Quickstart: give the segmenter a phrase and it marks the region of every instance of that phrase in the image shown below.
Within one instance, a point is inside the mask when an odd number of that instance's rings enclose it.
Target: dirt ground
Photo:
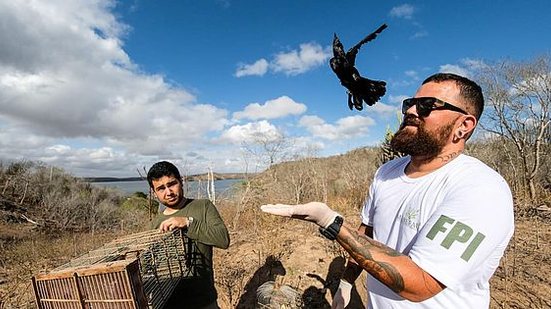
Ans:
[[[551,224],[536,220],[517,222],[515,233],[503,258],[500,265],[491,281],[491,308],[551,308]]]
[[[269,281],[277,282],[272,290],[279,306],[271,305],[263,308],[281,308],[285,304],[289,308],[298,304],[306,308],[330,308],[332,297],[338,285],[340,274],[344,268],[346,253],[335,243],[323,238],[313,224],[292,220],[274,229],[252,235],[233,235],[232,244],[228,250],[217,250],[215,254],[216,261],[216,273],[219,295],[219,305],[223,308],[255,308],[257,291],[262,284]],[[517,222],[515,233],[497,271],[491,281],[491,308],[551,308],[551,224],[533,220]],[[363,308],[367,298],[365,288],[365,274],[357,281],[349,308]],[[284,286],[290,286],[296,293],[283,296]],[[291,296],[298,297],[298,301],[288,301]],[[353,221],[357,218],[346,218]]]
[[[232,244],[228,250],[217,250],[215,254],[215,274],[219,296],[219,305],[223,308],[254,308],[257,303],[257,291],[263,283],[273,281],[276,285],[267,292],[273,293],[275,299],[270,306],[265,306],[261,308],[292,308],[296,307],[313,308],[330,308],[333,295],[338,286],[341,274],[346,262],[346,254],[337,243],[325,239],[314,225],[298,221],[286,220],[286,223],[270,230],[261,231],[253,235],[232,235]],[[351,308],[360,308],[366,299],[364,280],[357,280],[358,287],[353,291]],[[295,293],[289,293],[289,286]]]
[[[302,221],[281,219],[269,225],[275,228],[259,228],[251,233],[232,232],[232,244],[228,250],[215,250],[215,272],[220,308],[329,308],[345,263],[346,254],[337,244],[322,237],[314,225]],[[491,308],[551,308],[551,223],[537,220],[517,221],[515,234],[491,282]],[[76,235],[62,243],[44,244],[36,240],[17,248],[24,257],[15,262],[8,250],[13,247],[2,245],[0,253],[0,309],[33,308],[34,302],[29,278],[40,270],[57,266],[68,258],[58,257],[52,246],[68,248],[68,255],[97,247],[101,243],[107,241],[109,236],[95,236]],[[365,281],[363,277],[357,280],[349,308],[361,308],[366,301]],[[257,292],[271,296],[271,305],[257,306]],[[0,230],[6,238],[16,239],[23,232],[10,229]],[[355,224],[358,219],[352,216],[346,218]]]

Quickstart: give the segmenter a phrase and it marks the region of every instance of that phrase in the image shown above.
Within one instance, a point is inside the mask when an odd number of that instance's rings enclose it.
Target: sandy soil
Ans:
[[[228,250],[215,250],[215,273],[219,295],[219,304],[221,308],[283,308],[281,304],[289,308],[301,306],[305,308],[329,308],[345,263],[346,254],[337,244],[322,237],[314,225],[294,220],[287,220],[268,225],[275,228],[259,228],[254,232],[232,233],[232,244]],[[517,221],[515,234],[498,269],[491,281],[491,308],[551,308],[551,223],[532,219],[528,221]],[[31,276],[44,268],[50,268],[61,262],[51,249],[50,245],[35,243],[20,253],[29,258],[15,262],[11,259],[6,259],[6,240],[19,238],[29,233],[25,230],[15,230],[11,227],[1,229],[3,244],[0,254],[0,309],[23,308],[33,308],[34,304],[30,282]],[[70,248],[75,247],[67,252],[83,252],[84,248],[75,248],[79,246],[95,247],[108,239],[90,239],[83,242],[81,237],[75,236],[73,240],[59,246]],[[360,278],[356,283],[350,308],[361,308],[366,300],[364,278]],[[281,305],[261,307],[257,305],[257,291],[269,292],[273,302]],[[347,217],[354,224],[357,217]]]
[[[307,308],[330,308],[332,297],[338,285],[340,275],[344,267],[346,254],[336,243],[327,240],[321,236],[313,225],[298,221],[289,221],[288,223],[269,231],[260,232],[254,236],[233,235],[233,243],[227,251],[217,250],[215,254],[216,272],[219,294],[219,305],[223,308],[255,308],[257,291],[262,284],[268,281],[276,282],[274,290],[280,304],[284,304],[285,293],[277,291],[286,285],[292,287],[300,303]],[[517,222],[515,234],[499,267],[491,281],[491,308],[551,308],[551,247],[551,224],[533,221]],[[350,308],[360,308],[367,301],[363,277],[356,282]],[[281,308],[275,306],[265,308]]]

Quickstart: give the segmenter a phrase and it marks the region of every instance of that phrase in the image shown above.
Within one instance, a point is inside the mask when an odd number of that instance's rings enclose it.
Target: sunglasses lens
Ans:
[[[403,101],[402,108],[402,114],[406,114],[407,110],[411,107],[416,103],[414,98],[408,98]]]
[[[424,97],[422,98],[409,98],[404,100],[402,106],[402,114],[406,114],[407,110],[413,106],[416,105],[417,114],[421,117],[426,117],[430,115],[431,111],[435,109],[435,98],[429,97]]]
[[[402,104],[402,114],[405,115],[408,109],[415,105],[416,107],[417,115],[421,117],[428,117],[433,110],[440,109],[450,110],[453,111],[468,115],[468,113],[462,109],[456,106],[446,102],[438,99],[434,97],[418,97],[416,98],[409,98],[404,100]]]
[[[434,102],[435,102],[433,98],[428,97],[426,98],[419,98],[416,103],[417,112],[420,117],[427,117],[431,112],[434,108]]]

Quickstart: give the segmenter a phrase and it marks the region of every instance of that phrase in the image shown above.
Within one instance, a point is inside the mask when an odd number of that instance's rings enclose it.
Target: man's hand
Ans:
[[[311,203],[297,205],[273,204],[262,205],[261,210],[267,213],[299,219],[313,222],[326,229],[335,219],[339,214],[328,207],[326,204],[318,202],[309,202]]]
[[[168,219],[167,219],[160,224],[159,229],[159,230],[163,232],[172,231],[177,228],[184,228],[188,226],[189,225],[189,221],[187,217],[172,217]]]
[[[341,279],[340,282],[339,286],[334,296],[332,303],[331,309],[343,309],[349,304],[351,297],[352,284],[346,281]]]

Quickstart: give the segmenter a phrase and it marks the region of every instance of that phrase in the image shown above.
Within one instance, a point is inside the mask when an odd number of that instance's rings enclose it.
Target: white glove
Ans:
[[[319,202],[309,202],[311,203],[296,205],[272,204],[262,205],[261,210],[267,213],[294,218],[296,218],[312,222],[326,229],[335,219],[339,214],[331,209],[326,204]]]
[[[351,297],[352,284],[346,281],[341,279],[340,282],[339,286],[334,296],[332,303],[331,309],[343,309],[349,304]]]

